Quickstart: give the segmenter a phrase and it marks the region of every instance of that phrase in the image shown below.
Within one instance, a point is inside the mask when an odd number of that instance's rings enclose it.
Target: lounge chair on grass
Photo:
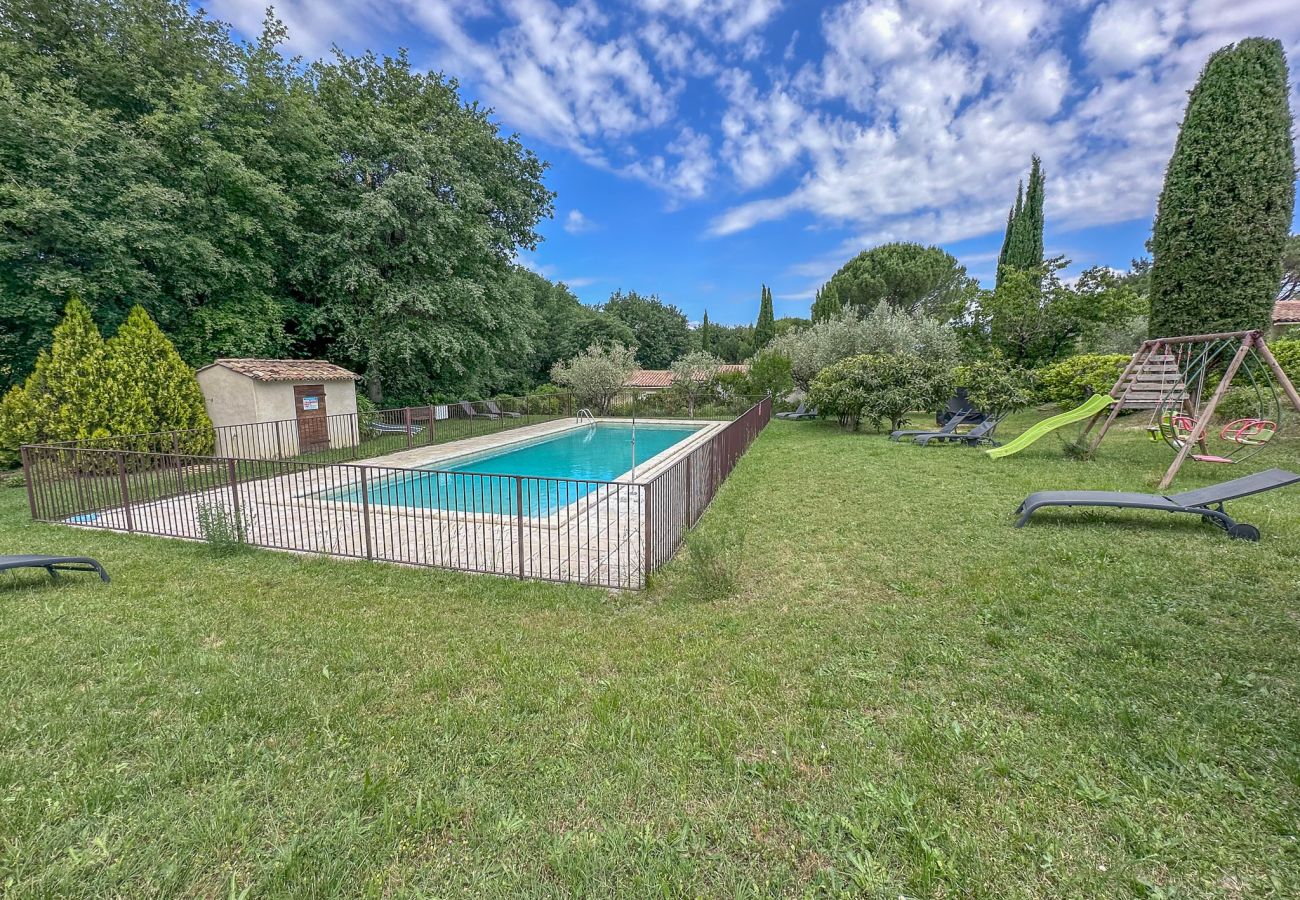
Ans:
[[[104,568],[97,560],[87,557],[53,556],[45,555],[13,555],[9,556],[0,556],[0,571],[24,568],[44,568],[52,578],[59,578],[59,571],[96,572],[103,582],[109,582],[110,578]]]
[[[915,435],[914,442],[921,446],[927,445],[930,441],[953,442],[958,442],[968,446],[977,446],[985,442],[997,447],[998,443],[991,435],[999,422],[999,418],[989,417],[969,431],[962,433],[938,431]]]
[[[378,434],[407,434],[407,426],[404,424],[393,424],[382,422],[372,422],[368,427],[372,431]],[[421,434],[425,426],[412,424],[410,428],[410,434]]]
[[[817,418],[819,414],[817,407],[808,408],[802,402],[794,412],[778,413],[777,417],[790,421],[796,421]]]
[[[1036,510],[1051,506],[1076,506],[1144,509],[1199,515],[1203,521],[1220,527],[1232,538],[1257,541],[1261,534],[1256,526],[1235,521],[1223,510],[1225,502],[1300,482],[1300,474],[1275,468],[1195,490],[1168,496],[1164,495],[1107,491],[1042,491],[1031,494],[1019,506],[1016,527],[1024,526]]]
[[[467,418],[472,419],[476,418],[499,419],[501,416],[488,412],[477,412],[469,401],[459,401],[458,405],[465,413]]]
[[[495,402],[496,401],[488,400],[483,402],[488,410],[497,417],[520,418],[521,414],[517,412],[507,411],[502,411]]]
[[[968,412],[964,411],[955,412],[944,425],[938,429],[897,430],[890,433],[889,440],[898,441],[904,437],[914,437],[920,435],[936,435],[951,434],[962,424]]]

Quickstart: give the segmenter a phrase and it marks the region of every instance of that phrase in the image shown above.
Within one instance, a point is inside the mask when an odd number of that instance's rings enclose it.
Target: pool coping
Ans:
[[[695,433],[652,457],[637,468],[635,480],[630,469],[615,479],[574,479],[557,477],[553,479],[585,482],[594,486],[585,495],[542,516],[527,516],[530,522],[539,527],[560,529],[591,507],[609,503],[612,487],[634,487],[647,485],[672,464],[689,455],[729,425],[724,419],[636,419],[637,424],[682,426],[688,424],[700,426]],[[347,468],[362,467],[384,471],[384,476],[443,472],[435,464],[560,434],[589,426],[590,420],[576,421],[568,418],[450,442],[446,444],[403,451],[343,464]],[[381,504],[386,514],[404,516],[433,516],[459,522],[494,524],[513,522],[518,518],[515,513],[496,513],[391,504]],[[319,485],[291,495],[290,504],[320,508],[364,508],[360,501],[322,497]],[[593,421],[613,424],[632,424],[630,419],[600,417]],[[484,472],[472,474],[488,478],[515,478],[508,474]]]

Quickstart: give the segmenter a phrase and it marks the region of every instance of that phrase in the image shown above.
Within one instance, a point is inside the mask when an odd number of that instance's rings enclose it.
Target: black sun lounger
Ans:
[[[897,441],[904,437],[914,437],[920,435],[941,435],[953,433],[965,420],[967,414],[965,410],[954,413],[944,425],[937,430],[932,428],[913,430],[898,430],[891,432],[889,436],[890,440]]]
[[[969,446],[976,446],[982,443],[988,443],[996,446],[997,442],[993,439],[992,434],[1000,419],[989,417],[969,431],[962,433],[939,431],[924,432],[914,436],[914,442],[921,446],[925,446],[931,441],[954,441],[963,443]]]
[[[1206,487],[1169,496],[1138,493],[1102,491],[1044,491],[1030,494],[1018,509],[1019,517],[1015,527],[1022,527],[1037,509],[1048,506],[1084,506],[1145,509],[1201,515],[1204,521],[1217,525],[1231,537],[1248,540],[1259,540],[1260,532],[1255,526],[1237,522],[1225,513],[1223,506],[1225,502],[1283,487],[1300,482],[1300,474],[1275,468]]]
[[[109,576],[100,563],[95,559],[86,557],[71,557],[40,555],[15,555],[11,556],[0,556],[0,571],[22,568],[44,568],[52,578],[57,578],[60,571],[96,572],[104,583],[110,581]]]

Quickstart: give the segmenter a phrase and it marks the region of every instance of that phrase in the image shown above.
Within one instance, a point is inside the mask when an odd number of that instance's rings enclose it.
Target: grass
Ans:
[[[0,489],[0,551],[89,552],[106,562],[114,582],[0,575],[0,894],[141,896],[824,895],[898,897],[1292,897],[1300,893],[1300,491],[1242,500],[1234,512],[1264,530],[1261,544],[1230,541],[1189,515],[1060,512],[1017,532],[1010,513],[1029,490],[1046,487],[1152,488],[1169,456],[1132,427],[1109,438],[1098,461],[1069,460],[1051,435],[1018,456],[995,462],[964,448],[902,446],[821,423],[773,423],[742,461],[701,523],[702,535],[725,547],[733,583],[719,597],[712,556],[681,557],[639,595],[249,551],[217,557],[205,545],[28,524],[23,490]],[[1180,489],[1245,471],[1188,464]],[[1294,442],[1249,467],[1300,465]]]

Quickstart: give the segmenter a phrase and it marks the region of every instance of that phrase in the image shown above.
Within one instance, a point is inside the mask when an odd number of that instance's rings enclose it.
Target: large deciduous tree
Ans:
[[[644,368],[666,369],[674,360],[689,352],[691,335],[687,318],[675,305],[665,303],[656,295],[645,296],[633,291],[624,292],[620,290],[613,293],[602,308],[604,312],[630,328],[634,336],[637,362]]]
[[[543,164],[514,138],[501,134],[481,107],[463,102],[453,79],[413,71],[405,57],[341,56],[307,66],[280,53],[286,29],[272,18],[251,44],[234,40],[226,27],[179,0],[11,0],[0,7],[0,388],[23,380],[71,293],[83,297],[101,328],[120,325],[134,305],[142,305],[192,365],[220,355],[309,355],[335,358],[364,372],[373,391],[387,384],[396,400],[420,401],[435,393],[482,391],[515,376],[515,361],[527,356],[532,311],[510,285],[514,253],[536,245],[536,221],[550,212],[551,195],[541,183]]]
[[[957,316],[978,286],[975,280],[967,275],[966,269],[950,254],[938,247],[911,243],[889,243],[864,251],[842,266],[819,291],[814,303],[813,319],[819,322],[831,318],[842,308],[851,306],[865,313],[875,309],[882,301],[894,309],[946,320]]]
[[[1282,255],[1292,219],[1295,195],[1295,162],[1285,54],[1281,42],[1254,37],[1213,53],[1191,92],[1159,202],[1152,240],[1154,257],[1151,279],[1151,334],[1169,336],[1268,327],[1282,273]]]

